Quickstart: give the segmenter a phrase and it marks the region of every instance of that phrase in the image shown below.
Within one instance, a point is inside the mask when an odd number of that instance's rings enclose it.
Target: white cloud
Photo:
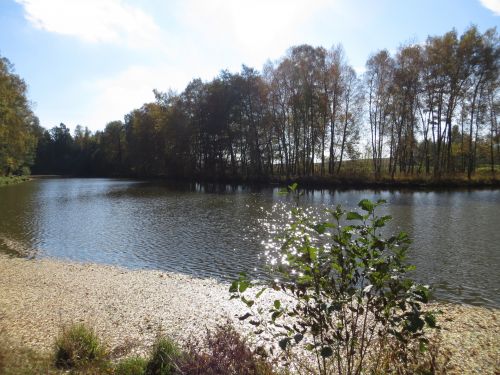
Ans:
[[[493,12],[496,16],[500,16],[500,0],[480,0],[481,4],[485,7]]]
[[[90,112],[79,121],[82,126],[87,126],[91,129],[103,129],[106,124],[111,121],[123,119],[124,115],[137,108],[140,108],[144,103],[154,101],[153,89],[157,89],[160,91],[166,91],[170,88],[176,89],[185,86],[191,78],[181,71],[177,69],[167,66],[132,66],[111,77],[96,80],[93,82],[85,84],[84,91],[93,98],[89,104]]]
[[[141,46],[147,46],[155,43],[159,33],[159,28],[154,21],[153,18],[138,8],[124,3],[120,0],[15,0],[24,7],[26,19],[35,27],[50,32],[76,37],[86,42],[96,43],[100,42],[107,43],[119,43],[134,47]]]
[[[180,22],[189,32],[188,38],[197,41],[200,47],[209,51],[213,54],[218,54],[223,58],[227,56],[226,61],[238,56],[238,65],[244,63],[259,68],[268,58],[280,57],[289,46],[306,41],[306,33],[314,28],[310,23],[315,15],[333,7],[338,2],[325,0],[249,0],[184,0],[177,11],[177,16]]]

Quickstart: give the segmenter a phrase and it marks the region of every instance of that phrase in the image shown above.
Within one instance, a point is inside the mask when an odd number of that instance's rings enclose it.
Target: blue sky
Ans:
[[[244,64],[260,70],[266,61],[280,59],[290,46],[305,43],[328,48],[342,42],[350,64],[361,73],[369,55],[383,48],[394,51],[403,43],[424,41],[428,35],[441,35],[454,28],[460,33],[474,23],[482,31],[500,25],[500,0],[171,0],[0,0],[0,55],[8,58],[15,66],[15,70],[29,85],[29,97],[34,103],[34,109],[44,127],[49,128],[63,122],[71,128],[80,124],[94,130],[103,129],[107,122],[122,119],[126,113],[153,99],[152,89],[181,91],[192,78],[212,79],[222,68],[235,72]]]

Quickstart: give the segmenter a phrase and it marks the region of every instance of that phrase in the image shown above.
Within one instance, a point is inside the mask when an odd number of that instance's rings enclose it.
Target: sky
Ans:
[[[48,128],[64,123],[73,130],[76,125],[88,126],[93,131],[103,129],[108,122],[123,119],[124,115],[154,99],[153,90],[181,92],[194,77],[209,81],[225,69],[237,73],[243,64],[261,70],[267,60],[275,61],[284,56],[289,47],[305,43],[328,48],[341,42],[350,64],[361,74],[369,56],[379,50],[386,49],[393,52],[404,43],[423,43],[428,36],[441,35],[455,28],[459,34],[473,24],[481,31],[500,25],[500,0],[124,0],[0,0],[0,56],[6,57],[15,65],[15,71],[29,84],[28,96],[43,127]]]

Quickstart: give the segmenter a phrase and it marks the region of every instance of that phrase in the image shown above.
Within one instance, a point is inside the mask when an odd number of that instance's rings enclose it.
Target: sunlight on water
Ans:
[[[175,185],[113,179],[46,179],[0,189],[0,249],[11,252],[16,249],[36,257],[55,257],[70,260],[114,264],[133,268],[156,269],[179,272],[201,277],[214,277],[229,282],[241,272],[248,272],[252,278],[268,277],[265,264],[287,264],[278,252],[283,240],[276,237],[291,227],[291,210],[295,205],[293,198],[280,196],[277,188],[252,188],[240,186],[187,184]],[[339,203],[347,210],[354,210],[361,199],[386,199],[388,204],[380,208],[379,215],[391,215],[394,219],[385,229],[389,235],[403,230],[408,232],[413,241],[408,254],[409,262],[417,266],[414,276],[419,282],[433,285],[437,299],[500,307],[500,247],[499,215],[500,209],[500,192],[493,190],[463,191],[396,191],[350,190],[344,191],[310,190],[301,198],[302,207],[318,222],[325,218],[324,208],[334,209]],[[319,239],[328,247],[329,236],[325,235]]]

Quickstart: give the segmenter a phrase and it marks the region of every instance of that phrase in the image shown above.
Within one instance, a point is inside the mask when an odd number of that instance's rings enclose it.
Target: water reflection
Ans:
[[[295,203],[291,198],[278,195],[278,188],[265,188],[210,184],[171,184],[110,179],[48,179],[0,188],[0,249],[14,251],[25,251],[36,249],[36,256],[49,256],[80,261],[100,262],[136,268],[152,268],[186,273],[202,277],[215,277],[227,280],[245,270],[258,277],[263,276],[263,261],[259,256],[266,249],[262,242],[268,239],[280,220],[279,213]],[[354,209],[361,198],[384,199],[389,202],[379,213],[393,215],[394,221],[386,228],[390,232],[406,230],[414,241],[409,253],[410,261],[418,267],[414,276],[421,282],[433,284],[437,298],[454,301],[500,307],[500,277],[497,270],[500,266],[500,236],[498,214],[500,210],[500,192],[492,190],[464,191],[438,191],[309,190],[302,198],[302,203],[317,210],[342,204],[346,209]]]

